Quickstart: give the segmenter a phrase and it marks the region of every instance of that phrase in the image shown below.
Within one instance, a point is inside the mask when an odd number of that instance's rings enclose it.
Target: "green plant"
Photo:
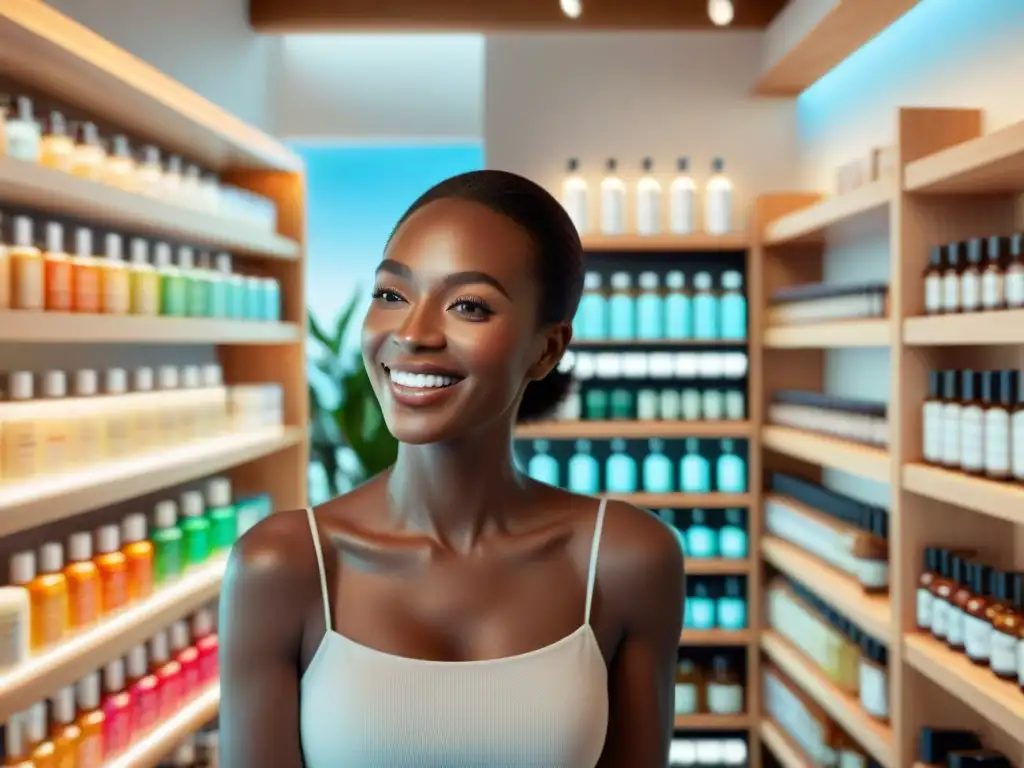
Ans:
[[[335,389],[333,402],[328,403],[313,382],[309,383],[311,454],[324,468],[330,493],[333,497],[340,492],[339,476],[353,485],[377,474],[392,465],[396,459],[398,443],[388,430],[359,352],[343,349],[344,341],[357,310],[360,295],[358,290],[342,310],[332,331],[328,333],[312,314],[308,311],[308,333],[318,346],[314,364],[330,387]],[[359,464],[355,471],[343,471],[338,458],[338,450],[346,446]]]

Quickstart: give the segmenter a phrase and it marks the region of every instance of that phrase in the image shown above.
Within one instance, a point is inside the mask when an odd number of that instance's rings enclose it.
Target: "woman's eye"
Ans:
[[[481,302],[469,299],[460,299],[452,304],[450,308],[459,314],[471,319],[484,319],[493,314],[492,310]]]
[[[378,289],[373,292],[372,297],[375,300],[379,300],[387,303],[391,303],[403,301],[402,297],[395,290],[385,289]]]

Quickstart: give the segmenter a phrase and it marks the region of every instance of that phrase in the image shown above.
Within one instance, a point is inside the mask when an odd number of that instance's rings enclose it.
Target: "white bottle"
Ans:
[[[678,159],[677,166],[678,173],[670,187],[670,199],[669,226],[671,234],[688,235],[695,231],[695,209],[696,187],[694,182],[688,171],[688,159],[683,157]]]
[[[202,380],[200,368],[196,365],[186,365],[181,369],[180,380],[180,394],[177,400],[178,414],[178,436],[180,440],[189,441],[197,439],[198,435],[199,422],[204,406],[204,394],[200,387]]]
[[[966,369],[962,374],[961,396],[963,403],[961,410],[960,441],[960,468],[968,473],[980,474],[984,468],[985,445],[984,426],[984,410],[979,399],[979,373]]]
[[[172,365],[160,366],[158,373],[158,392],[154,393],[154,399],[159,405],[157,412],[159,441],[164,445],[172,445],[178,443],[181,439],[178,433],[178,416],[176,408],[178,402],[179,374],[178,368]]]
[[[578,172],[578,158],[570,158],[567,163],[567,174],[562,184],[562,204],[580,235],[586,234],[588,230],[588,184]]]
[[[3,456],[0,462],[5,480],[20,480],[35,476],[40,470],[42,431],[39,421],[40,414],[35,396],[35,381],[32,373],[27,371],[14,371],[9,374],[7,383],[8,401],[0,404],[0,436],[3,442]]]
[[[961,437],[960,426],[961,422],[960,383],[957,371],[943,371],[945,400],[942,416],[943,425],[942,442],[942,464],[952,468],[959,468],[961,448]]]
[[[133,416],[133,434],[134,450],[139,453],[161,447],[163,443],[160,434],[160,416],[158,412],[161,406],[160,399],[154,395],[155,378],[154,371],[151,367],[142,366],[133,371],[132,391],[128,398],[130,410]]]
[[[601,233],[607,235],[622,235],[625,231],[625,204],[626,188],[624,182],[616,173],[617,163],[615,159],[609,159],[606,163],[607,173],[601,183]]]
[[[33,114],[33,104],[30,98],[21,95],[16,102],[16,108],[13,115],[7,118],[5,126],[6,134],[7,154],[11,157],[28,162],[38,162],[40,158],[41,142],[41,129]]]
[[[22,573],[14,573],[10,586],[0,587],[0,670],[8,669],[21,663],[29,656],[30,632],[30,600],[27,588],[23,585],[34,578],[34,560],[26,561],[24,554],[11,556],[10,566],[13,573],[21,569]],[[24,569],[26,564],[32,567],[27,573]],[[30,576],[27,581],[19,580],[26,575]]]
[[[649,157],[643,159],[642,166],[644,174],[637,183],[636,196],[636,228],[638,233],[642,235],[655,235],[660,234],[662,227],[662,189],[660,183],[652,176],[653,166],[653,160]]]
[[[720,158],[716,158],[712,165],[713,174],[706,184],[704,205],[705,213],[705,232],[714,235],[722,235],[729,234],[732,230],[733,184],[724,174],[724,161]]]
[[[69,414],[67,398],[67,376],[63,370],[48,370],[42,376],[42,385],[45,412],[40,420],[41,440],[40,467],[47,474],[56,474],[67,470],[74,462],[73,426]]]
[[[223,372],[221,366],[215,363],[205,365],[202,370],[202,401],[200,433],[205,436],[217,436],[227,430],[227,388],[223,382]]]
[[[932,371],[929,375],[929,392],[922,409],[922,453],[925,461],[934,464],[941,463],[943,455],[943,431],[942,375],[941,371]]]
[[[132,433],[133,415],[131,408],[131,401],[128,395],[128,382],[126,370],[122,368],[111,368],[106,371],[104,386],[104,396],[100,402],[102,409],[101,414],[105,427],[107,455],[113,460],[125,459],[131,454],[133,447]]]

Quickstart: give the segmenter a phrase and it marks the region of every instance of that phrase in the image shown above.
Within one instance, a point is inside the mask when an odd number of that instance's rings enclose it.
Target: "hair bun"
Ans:
[[[540,420],[550,416],[571,392],[574,381],[572,374],[555,369],[544,378],[531,382],[526,387],[517,415],[517,422],[521,423]]]

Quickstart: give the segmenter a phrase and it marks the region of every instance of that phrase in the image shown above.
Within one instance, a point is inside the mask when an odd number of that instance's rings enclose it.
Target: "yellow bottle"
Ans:
[[[61,112],[54,110],[50,114],[46,124],[45,132],[40,145],[41,152],[40,163],[47,167],[66,172],[70,172],[72,168],[72,162],[75,149],[75,143],[69,132],[66,118]]]
[[[133,315],[154,316],[159,315],[160,301],[160,277],[149,258],[149,247],[148,242],[140,238],[134,238],[131,242],[130,277],[130,310]]]
[[[152,594],[154,579],[154,544],[147,539],[147,517],[140,513],[134,513],[127,516],[122,522],[122,550],[127,561],[127,592],[129,601],[143,600]]]
[[[75,254],[70,260],[72,268],[72,309],[76,312],[92,314],[99,313],[102,307],[101,286],[101,262],[94,256],[92,229],[80,226],[76,231],[76,239]]]
[[[154,384],[154,372],[152,368],[143,366],[133,371],[133,381],[132,392],[128,397],[133,418],[133,450],[138,453],[148,451],[161,446],[159,428],[158,404],[153,396]]]
[[[78,138],[72,159],[72,171],[75,175],[95,181],[101,181],[105,178],[107,156],[99,135],[98,127],[92,122],[79,123]]]
[[[138,192],[139,184],[136,174],[136,165],[131,150],[130,144],[126,136],[119,134],[112,137],[111,142],[111,151],[107,157],[104,176],[104,181],[113,186],[132,192]]]
[[[31,748],[30,755],[34,768],[56,768],[57,764],[56,746],[49,736],[48,727],[46,702],[42,701],[32,705],[27,711],[26,726],[26,735]]]
[[[0,311],[5,311],[11,309],[11,274],[12,268],[7,245],[0,235]],[[3,217],[0,213],[0,232],[3,232]],[[0,147],[0,155],[4,151]]]
[[[11,272],[11,309],[41,311],[45,304],[44,260],[40,249],[36,247],[34,240],[34,222],[26,216],[15,216],[13,224],[13,243],[8,249]]]
[[[40,443],[41,447],[39,464],[40,474],[51,475],[66,471],[73,466],[77,450],[73,440],[76,434],[74,421],[69,416],[67,401],[67,382],[65,372],[57,370],[45,371],[43,378],[43,393],[44,399],[40,404],[40,409],[45,409],[45,413],[39,422],[41,437]]]
[[[40,465],[41,442],[38,407],[34,399],[34,381],[32,373],[25,371],[14,371],[8,377],[8,400],[0,411],[0,423],[2,427],[4,480],[19,480],[33,477],[38,473]]]
[[[80,467],[103,462],[106,457],[106,439],[105,424],[101,416],[102,400],[98,395],[99,385],[97,370],[91,369],[81,369],[75,372],[74,381],[74,399],[69,402],[68,414],[74,434],[73,443],[74,447],[73,462],[75,466]]]
[[[71,629],[80,629],[94,624],[101,616],[102,596],[102,587],[99,569],[92,559],[92,538],[88,532],[79,532],[69,536],[68,547],[68,565],[63,569],[68,584],[69,606],[69,625]]]
[[[26,731],[28,711],[13,713],[4,725],[5,749],[4,767],[9,768],[34,768],[34,764],[30,756],[30,747]]]
[[[34,650],[50,647],[61,640],[67,632],[69,620],[69,606],[67,581],[63,573],[63,548],[58,542],[47,542],[39,549],[39,572],[27,585],[30,598],[32,634],[32,645]]]
[[[168,446],[178,443],[181,439],[178,430],[179,421],[177,410],[179,383],[179,373],[177,367],[169,365],[159,367],[158,374],[158,389],[160,394],[161,406],[158,412],[160,439],[163,445]]]
[[[116,233],[107,233],[105,241],[105,259],[100,261],[101,270],[100,275],[101,310],[105,314],[123,315],[129,313],[131,296],[129,270],[124,260],[123,249],[123,241],[120,235]]]
[[[80,768],[80,761],[79,757],[82,746],[82,730],[76,720],[75,686],[67,686],[58,690],[51,700],[52,715],[51,738],[55,747],[55,768]]]
[[[105,434],[107,455],[113,460],[124,459],[131,455],[133,446],[132,426],[133,416],[127,396],[127,374],[124,368],[110,368],[106,373],[102,416],[106,426]]]

